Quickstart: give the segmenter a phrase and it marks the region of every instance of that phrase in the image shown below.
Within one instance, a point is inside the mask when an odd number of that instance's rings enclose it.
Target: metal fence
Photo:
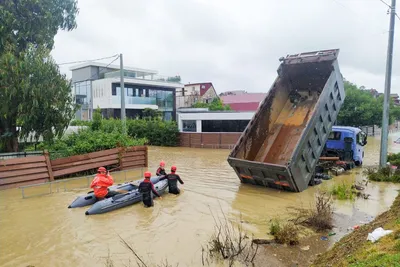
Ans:
[[[31,156],[38,156],[43,155],[44,152],[42,151],[29,151],[27,152],[18,152],[4,153],[0,153],[0,160],[10,159],[15,158],[19,158]]]
[[[23,186],[19,187],[20,191],[21,189],[22,198],[28,198],[40,196],[47,195],[54,193],[71,191],[75,189],[79,189],[86,188],[91,192],[90,185],[94,177],[94,175],[81,177],[61,179],[55,181],[36,184]],[[114,181],[125,182],[137,180],[142,178],[144,174],[145,168],[135,168],[133,169],[111,172],[114,177]],[[130,173],[134,172],[138,174],[134,176],[126,174],[130,172]],[[28,190],[32,189],[34,192],[30,194]],[[77,185],[73,183],[79,184]]]

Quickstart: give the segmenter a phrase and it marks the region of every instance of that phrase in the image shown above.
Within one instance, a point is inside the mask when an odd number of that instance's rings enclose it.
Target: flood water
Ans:
[[[361,169],[356,169],[350,174],[342,175],[300,193],[283,192],[271,189],[241,184],[226,160],[230,150],[193,149],[189,148],[168,148],[150,147],[149,152],[149,169],[154,173],[160,160],[165,160],[167,166],[176,165],[185,185],[180,185],[182,192],[179,196],[165,194],[162,200],[156,199],[154,208],[144,209],[141,203],[105,214],[86,216],[87,207],[68,210],[67,206],[78,196],[87,192],[88,188],[76,189],[87,184],[86,178],[66,184],[67,191],[60,190],[51,194],[23,199],[19,188],[0,192],[0,266],[106,266],[106,260],[109,256],[114,262],[114,266],[136,266],[136,261],[131,252],[120,242],[120,237],[127,241],[146,262],[158,264],[167,258],[170,264],[182,266],[201,266],[202,245],[206,245],[210,237],[214,232],[214,217],[225,215],[229,219],[241,220],[246,230],[257,238],[265,238],[268,231],[268,222],[273,218],[287,216],[287,207],[300,205],[309,206],[317,189],[344,181],[362,180]],[[360,220],[368,220],[389,208],[397,194],[398,185],[383,183],[370,183],[366,190],[371,196],[369,200],[358,199],[354,202],[346,201],[335,201],[335,211],[342,219],[341,225],[352,224]],[[377,164],[379,160],[379,137],[369,137],[366,149],[365,165]],[[120,181],[132,178],[139,173],[128,172],[114,175],[115,180]],[[400,146],[392,143],[400,134],[390,135],[390,152],[400,152]],[[45,191],[47,187],[25,191],[26,196],[40,190]],[[366,217],[353,217],[356,213]]]

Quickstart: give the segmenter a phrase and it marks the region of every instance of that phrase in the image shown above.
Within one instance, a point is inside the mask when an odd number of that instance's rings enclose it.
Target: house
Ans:
[[[104,117],[109,118],[120,118],[121,114],[121,98],[120,77],[121,73],[118,65],[108,65],[100,63],[90,62],[71,67],[72,75],[72,90],[73,94],[76,98],[76,103],[82,105],[76,114],[76,119],[83,120],[92,120],[93,109],[100,108]],[[163,120],[173,120],[176,116],[176,105],[175,101],[176,89],[180,90],[184,87],[176,77],[162,77],[157,75],[157,71],[130,67],[124,67],[124,85],[126,118],[142,117],[142,112],[145,108],[156,109],[162,112]]]
[[[231,109],[235,111],[256,111],[258,108],[260,104],[265,98],[267,95],[267,93],[247,93],[243,94],[232,94],[224,95],[220,97],[224,105],[230,105]]]
[[[200,83],[188,84],[184,85],[184,88],[176,90],[176,108],[181,108],[190,107],[197,102],[210,103],[214,98],[218,98],[215,88],[211,82],[206,82],[204,83]]]
[[[389,96],[393,99],[394,105],[400,105],[400,101],[399,96],[396,92],[396,94],[392,94]]]

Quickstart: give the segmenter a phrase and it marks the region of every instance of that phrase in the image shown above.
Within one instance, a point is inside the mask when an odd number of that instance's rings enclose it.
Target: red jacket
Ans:
[[[101,198],[105,197],[108,193],[108,187],[112,185],[113,185],[114,182],[112,176],[110,175],[97,174],[93,180],[90,186],[94,191],[95,196]]]

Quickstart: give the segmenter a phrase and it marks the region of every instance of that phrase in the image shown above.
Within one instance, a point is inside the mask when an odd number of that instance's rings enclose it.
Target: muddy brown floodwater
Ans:
[[[166,259],[173,264],[179,263],[179,266],[201,266],[201,246],[205,245],[214,231],[214,217],[224,214],[230,219],[240,219],[246,230],[257,238],[265,238],[268,231],[268,224],[271,219],[278,216],[283,218],[287,216],[287,207],[299,205],[309,206],[316,190],[343,181],[362,180],[361,169],[356,169],[350,174],[340,176],[300,193],[281,192],[271,189],[241,184],[226,160],[230,151],[204,149],[149,147],[149,169],[154,173],[160,160],[165,160],[168,168],[174,164],[185,183],[181,196],[165,195],[162,200],[156,199],[154,208],[146,209],[138,204],[101,215],[85,216],[86,208],[67,209],[67,206],[78,196],[87,192],[87,188],[76,189],[86,185],[86,180],[73,181],[66,186],[72,190],[56,192],[48,195],[32,197],[23,199],[19,189],[0,191],[0,266],[104,266],[109,254],[114,261],[115,266],[126,266],[130,262],[135,263],[133,256],[120,241],[119,235],[126,240],[145,261],[158,263]],[[335,201],[335,206],[338,234],[326,242],[314,237],[309,240],[310,250],[325,248],[346,233],[348,225],[359,224],[388,209],[392,203],[400,186],[384,183],[370,183],[366,189],[371,195],[370,200],[358,199],[354,202],[346,201]],[[261,249],[261,266],[288,266],[296,260],[306,256],[308,252],[300,250],[300,246],[287,249],[287,257],[280,257],[273,248]],[[365,165],[376,164],[379,160],[379,137],[369,137],[366,149]],[[400,134],[390,135],[390,151],[400,152],[400,146],[392,143]],[[123,172],[113,177],[122,182],[125,178]],[[133,178],[134,173],[130,172],[127,178]]]

